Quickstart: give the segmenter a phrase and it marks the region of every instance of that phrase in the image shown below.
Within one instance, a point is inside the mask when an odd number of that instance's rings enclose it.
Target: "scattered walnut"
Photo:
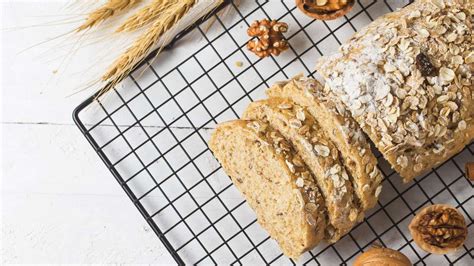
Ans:
[[[463,244],[467,236],[467,227],[463,216],[454,208],[448,205],[442,204],[436,204],[428,207],[422,210],[412,221],[409,226],[409,229],[416,244],[426,251],[435,254],[446,254],[454,251]]]
[[[247,48],[258,56],[258,57],[263,58],[271,55],[278,56],[282,52],[288,49],[288,44],[283,35],[288,29],[288,25],[283,22],[278,22],[274,20],[270,21],[267,19],[262,20],[252,23],[247,31],[248,35],[252,37],[256,37],[258,39],[250,40],[247,44]]]
[[[409,259],[402,253],[398,251],[388,248],[377,247],[373,247],[357,257],[353,265],[356,266],[372,266],[381,265],[402,266],[410,266],[412,265]]]
[[[304,13],[309,16],[316,19],[327,20],[335,19],[345,14],[351,10],[353,6],[355,1],[347,0],[297,0],[296,2],[299,9]]]
[[[431,62],[428,56],[421,52],[416,56],[416,65],[418,69],[419,69],[423,76],[427,77],[429,76],[433,76],[437,75],[437,71],[436,69]]]
[[[346,5],[348,1],[346,0],[306,0],[308,1],[303,1],[309,6],[315,7],[314,6],[316,3],[317,8],[321,10],[332,11],[340,10],[341,9]]]

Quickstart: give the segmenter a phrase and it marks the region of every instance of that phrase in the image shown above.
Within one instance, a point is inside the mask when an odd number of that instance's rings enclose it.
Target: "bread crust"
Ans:
[[[267,90],[268,97],[280,97],[289,98],[300,105],[305,107],[317,121],[325,133],[337,147],[340,152],[345,166],[348,171],[354,180],[353,184],[354,190],[364,211],[374,207],[382,188],[381,186],[382,176],[377,166],[377,160],[372,151],[369,143],[357,122],[353,119],[342,103],[335,97],[324,92],[322,85],[316,80],[299,75],[288,81],[278,83]]]
[[[318,61],[317,68],[324,78],[329,89],[343,102],[354,118],[392,166],[403,178],[407,182],[445,161],[450,157],[459,152],[474,139],[474,96],[472,74],[474,67],[474,57],[472,31],[473,27],[471,18],[474,5],[472,1],[439,0],[435,1],[419,0],[407,7],[379,18],[357,33],[333,55],[323,57]]]
[[[351,179],[340,159],[340,154],[336,147],[332,142],[323,132],[319,125],[307,111],[306,108],[299,106],[288,99],[280,98],[271,98],[265,100],[253,102],[248,107],[243,115],[243,119],[257,120],[264,121],[277,130],[288,140],[313,174],[325,200],[328,218],[329,228],[326,233],[326,239],[330,242],[335,242],[340,239],[343,235],[350,231],[357,221],[362,219],[363,215],[357,199],[354,194]],[[320,149],[327,149],[325,154],[321,154]]]
[[[315,182],[313,177],[297,154],[279,133],[262,121],[253,121],[235,120],[218,125],[209,142],[209,146],[227,174],[231,177],[234,184],[243,195],[250,206],[256,213],[258,222],[278,243],[285,255],[296,260],[304,252],[313,248],[320,242],[323,237],[327,221],[323,214],[325,209],[324,201]]]

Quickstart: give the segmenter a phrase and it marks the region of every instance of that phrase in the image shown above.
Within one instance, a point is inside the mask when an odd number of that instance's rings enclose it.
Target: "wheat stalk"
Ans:
[[[115,32],[130,32],[144,26],[153,21],[160,16],[162,12],[171,6],[176,1],[170,0],[153,0],[151,3],[141,9],[135,14],[126,20]]]
[[[129,74],[134,67],[144,59],[163,35],[172,27],[177,24],[180,19],[193,7],[197,0],[180,0],[175,2],[160,13],[160,15],[145,33],[136,40],[113,64],[102,78],[103,81],[109,81],[108,85],[104,87],[99,94],[100,96],[121,81],[125,76]]]
[[[87,20],[82,25],[77,28],[77,32],[84,31],[82,30],[88,29],[104,21],[113,16],[118,12],[125,10],[132,7],[140,2],[142,0],[108,0],[108,2],[88,15]]]

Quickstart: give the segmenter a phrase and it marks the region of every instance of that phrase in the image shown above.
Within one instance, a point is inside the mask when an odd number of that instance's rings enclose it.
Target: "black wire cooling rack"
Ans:
[[[473,215],[474,211],[473,184],[465,177],[464,164],[474,157],[474,144],[470,144],[466,149],[429,173],[408,184],[402,184],[401,179],[379,155],[379,166],[385,177],[378,206],[367,214],[365,220],[334,245],[322,244],[302,257],[297,263],[282,255],[276,244],[257,224],[255,216],[213,157],[207,146],[211,131],[217,123],[237,118],[251,100],[264,97],[264,89],[276,81],[286,79],[300,72],[313,76],[313,66],[317,58],[334,50],[355,32],[378,16],[408,4],[404,1],[357,1],[353,11],[338,20],[325,22],[312,20],[301,14],[292,1],[242,1],[238,4],[227,0],[230,10],[225,17],[214,16],[215,22],[210,31],[199,22],[180,36],[192,30],[203,38],[178,65],[168,66],[164,63],[172,52],[164,52],[154,64],[151,57],[128,77],[119,88],[112,90],[105,99],[95,100],[95,95],[78,106],[73,115],[77,125],[123,189],[178,264],[321,264],[326,265],[351,264],[359,253],[376,243],[401,251],[409,257],[414,264],[425,265],[440,264],[473,265]],[[469,236],[463,247],[456,253],[443,256],[431,255],[418,248],[413,242],[406,226],[422,207],[434,203],[447,203],[456,206],[467,219]],[[291,49],[277,58],[258,59],[246,50],[246,29],[252,21],[266,17],[287,22],[290,26],[288,37]]]

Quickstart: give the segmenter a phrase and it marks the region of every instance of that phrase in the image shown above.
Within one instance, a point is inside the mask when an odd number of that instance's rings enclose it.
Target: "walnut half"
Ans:
[[[409,229],[416,244],[426,251],[435,254],[446,254],[454,251],[461,246],[462,246],[467,236],[467,227],[463,216],[453,207],[443,204],[438,204],[427,207],[417,214],[410,224]]]
[[[374,246],[357,257],[352,266],[378,266],[382,265],[395,266],[410,266],[412,265],[409,259],[402,253],[393,249]]]
[[[296,4],[299,9],[305,14],[313,18],[317,19],[326,20],[330,20],[335,19],[344,15],[349,12],[352,8],[355,2],[354,0],[296,0]]]

